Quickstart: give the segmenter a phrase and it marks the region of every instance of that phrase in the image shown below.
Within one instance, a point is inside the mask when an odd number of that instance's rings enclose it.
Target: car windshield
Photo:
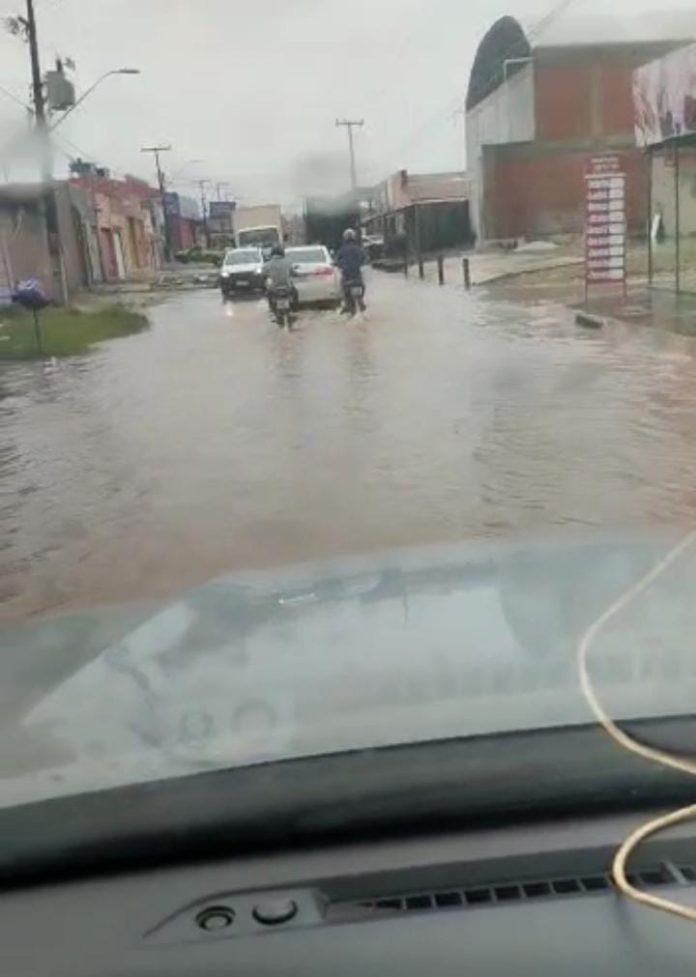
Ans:
[[[531,757],[554,754],[550,789],[565,797],[577,770],[559,735],[596,721],[579,655],[589,634],[588,669],[609,715],[637,725],[676,716],[692,723],[696,478],[696,11],[693,1],[518,0],[508,5],[418,0],[236,4],[226,0],[4,0],[0,20],[0,809],[31,803],[55,818],[50,799],[146,784],[212,775],[235,777],[314,759],[320,785],[327,757],[372,750],[381,757],[446,740],[465,747],[471,765],[446,776],[496,797],[481,758],[497,737],[529,736]],[[432,791],[414,799],[393,788],[403,806],[439,811],[441,769],[432,769]]]
[[[306,248],[304,249],[292,249],[288,250],[288,256],[296,263],[327,263],[327,257],[325,251],[321,248]]]
[[[266,246],[280,243],[281,239],[281,233],[278,227],[268,227],[239,231],[237,236],[239,244]]]
[[[248,249],[246,250],[235,250],[227,252],[224,259],[224,264],[229,266],[250,264],[255,263],[260,263],[262,259],[259,249]]]

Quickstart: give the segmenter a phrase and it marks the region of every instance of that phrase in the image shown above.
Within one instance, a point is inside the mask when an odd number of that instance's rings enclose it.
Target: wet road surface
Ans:
[[[538,533],[559,528],[686,526],[696,517],[696,341],[657,330],[623,325],[596,332],[577,330],[568,311],[547,301],[520,306],[508,286],[503,297],[377,274],[370,280],[368,320],[348,324],[332,311],[303,311],[295,333],[283,333],[270,323],[263,301],[241,301],[225,308],[215,290],[175,295],[151,310],[151,330],[104,345],[91,355],[55,364],[0,364],[0,616],[9,621],[44,612],[174,593],[230,570],[427,542]]]

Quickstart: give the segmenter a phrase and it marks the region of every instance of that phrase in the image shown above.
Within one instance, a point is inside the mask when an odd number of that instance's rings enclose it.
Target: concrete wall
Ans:
[[[79,215],[80,225],[80,232],[84,257],[84,261],[87,283],[89,285],[101,282],[103,278],[98,243],[96,215],[94,207],[93,195],[90,191],[70,184],[70,196],[74,210]]]
[[[70,187],[67,183],[56,186],[56,197],[65,280],[70,295],[90,284],[86,252],[86,237],[80,208],[87,208],[87,199],[84,192]]]
[[[471,178],[470,214],[473,230],[479,238],[492,237],[485,226],[484,201],[484,179],[483,164],[484,146],[531,141],[535,136],[535,90],[533,65],[529,65],[515,73],[502,85],[466,114],[466,126],[467,170]]]
[[[374,195],[377,213],[399,210],[419,202],[446,200],[464,202],[470,198],[471,179],[468,173],[461,171],[453,171],[429,173],[411,173],[403,169],[390,176],[376,188]]]
[[[43,212],[37,192],[32,189],[30,197],[0,200],[1,269],[3,286],[13,289],[23,278],[37,278],[48,295],[53,298],[60,298],[60,289],[53,279]],[[84,228],[79,208],[75,206],[68,185],[58,183],[55,188],[55,199],[60,232],[60,239],[64,276],[69,295],[84,287],[88,282],[84,241]]]
[[[0,259],[2,263],[2,278],[7,280],[7,287],[11,290],[24,278],[37,277],[47,290],[51,283],[51,268],[49,260],[45,224],[36,201],[11,203],[0,200],[0,235],[1,239]]]

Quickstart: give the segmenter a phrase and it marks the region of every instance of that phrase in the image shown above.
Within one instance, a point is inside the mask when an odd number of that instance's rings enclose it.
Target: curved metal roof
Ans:
[[[531,48],[525,32],[519,22],[511,16],[504,16],[494,23],[479,44],[470,75],[466,101],[466,110],[471,109],[499,86],[504,80],[504,62],[509,59],[530,57]],[[522,66],[512,64],[509,75]]]

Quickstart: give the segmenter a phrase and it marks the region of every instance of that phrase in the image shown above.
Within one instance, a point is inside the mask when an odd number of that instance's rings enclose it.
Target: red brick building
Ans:
[[[532,238],[582,233],[584,218],[584,172],[589,157],[605,151],[620,156],[627,175],[627,219],[629,232],[644,231],[647,219],[647,169],[644,154],[635,144],[632,84],[633,69],[685,42],[670,41],[551,46],[531,46],[518,22],[506,16],[496,23],[481,41],[471,74],[467,99],[467,154],[472,183],[472,219],[479,241],[523,237]]]

